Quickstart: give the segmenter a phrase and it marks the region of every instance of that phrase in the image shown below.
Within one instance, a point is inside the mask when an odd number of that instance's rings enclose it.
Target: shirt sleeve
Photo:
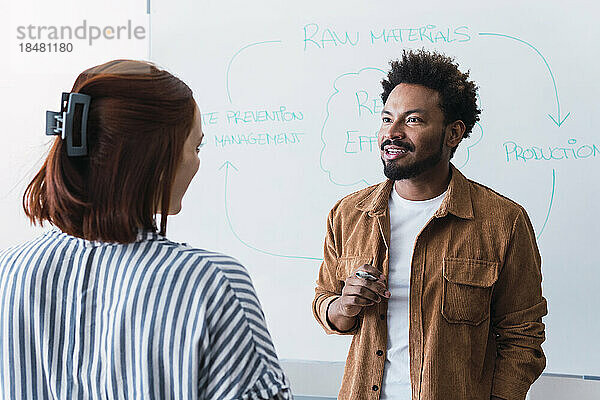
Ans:
[[[514,222],[505,260],[494,289],[492,300],[492,329],[496,332],[497,355],[493,380],[492,395],[508,400],[521,400],[525,398],[530,386],[539,376],[545,367],[546,361],[541,345],[545,338],[545,328],[541,318],[547,314],[547,304],[542,294],[541,258],[539,253],[533,228],[525,210],[521,208]]]
[[[241,399],[245,400],[264,399],[292,399],[290,385],[280,366],[266,323],[264,315],[250,278],[245,268],[233,260],[224,262],[219,267],[215,278],[211,284],[215,288],[207,304],[205,321],[207,342],[205,360],[200,371],[200,391],[202,399]]]
[[[358,329],[358,320],[354,327],[348,331],[340,331],[336,329],[327,317],[327,310],[331,303],[341,296],[344,283],[337,278],[337,267],[338,253],[336,247],[336,239],[334,233],[334,219],[335,207],[329,213],[327,221],[327,229],[324,246],[324,258],[320,268],[315,291],[315,296],[312,305],[313,314],[317,321],[324,329],[327,334],[351,335],[356,333]]]

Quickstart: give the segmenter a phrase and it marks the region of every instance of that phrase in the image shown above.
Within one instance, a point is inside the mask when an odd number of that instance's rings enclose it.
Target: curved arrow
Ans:
[[[546,59],[539,50],[529,43],[519,38],[503,34],[493,33],[479,33],[480,36],[494,36],[512,39],[526,45],[532,49],[540,56],[544,63],[547,68],[553,83],[555,94],[557,106],[557,116],[556,120],[551,114],[547,114],[550,119],[559,127],[563,124],[570,114],[570,112],[565,116],[561,120],[561,113],[559,97],[558,91],[555,79],[551,69]]]
[[[273,40],[269,41],[265,41],[253,43],[247,45],[243,47],[235,53],[229,61],[226,73],[226,89],[229,102],[232,103],[231,94],[230,96],[229,79],[229,75],[231,66],[235,58],[243,51],[251,47],[264,44],[275,43],[280,43],[283,41],[279,40]]]
[[[302,256],[289,255],[285,255],[259,249],[253,246],[246,242],[238,235],[233,227],[229,213],[228,208],[228,203],[227,192],[229,169],[232,168],[238,171],[238,170],[231,162],[227,161],[218,169],[221,170],[224,166],[225,168],[225,212],[228,225],[233,234],[236,238],[239,241],[245,246],[251,249],[264,254],[277,257],[295,259],[314,260],[318,261],[322,261],[322,258],[318,258]]]
[[[546,226],[549,219],[550,214],[553,203],[554,196],[555,192],[556,180],[556,176],[555,169],[553,169],[552,172],[552,190],[548,210],[545,221],[544,222],[540,231],[536,237],[538,241],[540,237],[541,236]]]

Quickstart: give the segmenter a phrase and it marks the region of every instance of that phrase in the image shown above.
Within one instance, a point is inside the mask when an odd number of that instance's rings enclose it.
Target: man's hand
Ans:
[[[364,308],[380,302],[384,298],[388,299],[391,295],[387,288],[387,284],[383,275],[375,268],[368,264],[364,264],[345,280],[345,284],[340,297],[330,304],[328,311],[328,317],[331,323],[340,331],[347,331],[353,328],[356,321],[356,317]],[[373,281],[363,278],[357,277],[355,273],[360,270],[377,277],[377,281]]]

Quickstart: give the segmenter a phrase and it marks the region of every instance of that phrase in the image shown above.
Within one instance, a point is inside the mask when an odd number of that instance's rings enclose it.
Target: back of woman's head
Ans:
[[[89,69],[80,74],[71,91],[91,96],[87,128],[88,151],[85,157],[68,157],[65,141],[57,137],[42,167],[24,192],[23,203],[25,213],[33,223],[41,224],[47,221],[69,234],[91,240],[126,243],[134,241],[139,229],[156,229],[155,214],[162,213],[160,233],[165,234],[172,185],[185,141],[193,125],[196,106],[190,88],[179,79],[149,63],[129,60],[115,60]]]

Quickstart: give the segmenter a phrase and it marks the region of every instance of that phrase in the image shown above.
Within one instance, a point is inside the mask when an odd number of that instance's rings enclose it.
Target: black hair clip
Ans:
[[[87,156],[87,123],[91,96],[79,93],[69,93],[63,92],[61,100],[61,112],[46,111],[46,135],[60,135],[63,140],[66,139],[68,156]]]

